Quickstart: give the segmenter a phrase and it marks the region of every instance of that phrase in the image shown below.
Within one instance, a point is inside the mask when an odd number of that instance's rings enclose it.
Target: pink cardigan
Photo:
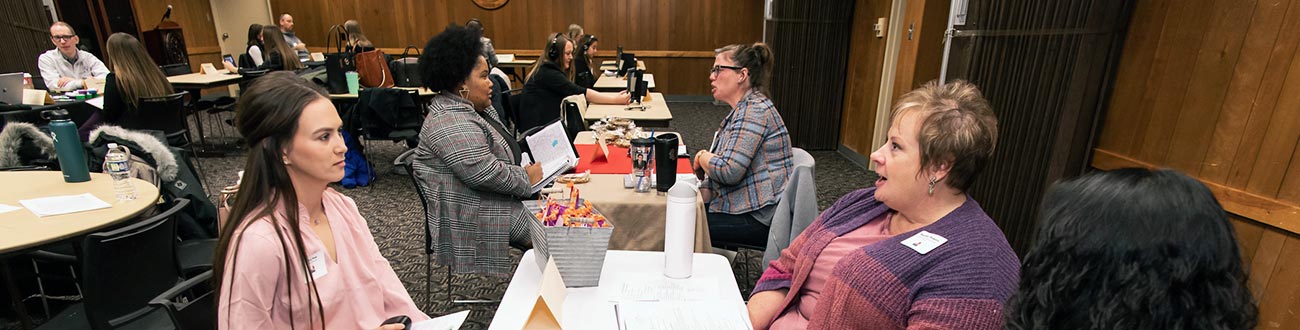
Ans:
[[[387,260],[382,256],[366,223],[353,200],[329,188],[323,194],[323,204],[333,232],[337,261],[329,259],[320,239],[308,227],[305,207],[299,206],[302,237],[308,259],[320,252],[326,271],[315,280],[324,312],[324,326],[320,324],[318,317],[309,317],[306,295],[309,291],[292,242],[286,237],[287,246],[282,246],[269,219],[258,219],[247,224],[236,244],[234,263],[228,263],[219,300],[219,329],[372,329],[388,318],[403,314],[415,321],[430,319],[413,302]],[[293,280],[285,281],[285,247],[289,252],[289,271]],[[281,232],[290,230],[287,224],[278,221]],[[278,214],[283,217],[282,209]]]

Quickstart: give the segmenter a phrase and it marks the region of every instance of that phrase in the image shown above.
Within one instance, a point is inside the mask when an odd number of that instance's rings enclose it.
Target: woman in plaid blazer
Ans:
[[[519,167],[519,148],[512,135],[504,129],[491,104],[492,83],[489,79],[489,69],[481,50],[483,46],[478,31],[453,25],[428,42],[418,62],[423,86],[437,92],[428,105],[428,112],[420,134],[413,165],[415,177],[424,182],[422,187],[428,210],[426,218],[438,264],[451,265],[459,273],[508,274],[511,265],[507,245],[512,242],[526,245],[529,240],[528,224],[536,221],[518,199],[529,195],[531,186],[542,179],[540,166]]]

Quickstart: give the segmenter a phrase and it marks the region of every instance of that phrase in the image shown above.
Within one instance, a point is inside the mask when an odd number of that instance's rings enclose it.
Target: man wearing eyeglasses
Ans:
[[[86,86],[85,79],[90,78],[105,78],[109,72],[103,62],[92,54],[78,49],[79,39],[71,26],[64,22],[60,21],[55,23],[50,27],[51,41],[56,48],[40,55],[38,61],[39,70],[47,89],[54,91],[67,91],[80,89]]]

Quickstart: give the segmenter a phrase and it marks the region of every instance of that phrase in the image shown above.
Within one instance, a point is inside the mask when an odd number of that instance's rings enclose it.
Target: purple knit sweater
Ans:
[[[973,199],[968,200],[955,210],[932,224],[864,247],[847,255],[838,262],[824,288],[814,313],[809,316],[809,329],[1000,329],[1003,323],[1002,306],[1015,291],[1019,278],[1019,261],[1000,230]],[[839,200],[790,244],[762,275],[753,292],[790,288],[781,310],[788,308],[807,278],[818,255],[834,239],[866,224],[890,209],[874,199],[873,187],[852,192]],[[947,238],[946,242],[923,256],[900,242],[923,230]]]

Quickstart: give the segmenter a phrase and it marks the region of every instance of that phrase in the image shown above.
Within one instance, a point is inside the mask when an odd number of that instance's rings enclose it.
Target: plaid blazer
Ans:
[[[529,195],[530,186],[525,169],[512,161],[513,156],[504,137],[500,136],[483,117],[477,114],[468,101],[449,92],[434,97],[428,104],[428,113],[423,124],[413,162],[414,175],[424,183],[427,212],[426,218],[433,241],[433,249],[438,263],[452,266],[460,273],[508,274],[511,266],[508,250],[509,224],[533,217],[523,206],[519,198]],[[496,111],[487,108],[486,114],[496,120]]]
[[[708,212],[740,214],[756,210],[767,205],[776,204],[793,166],[792,146],[789,134],[781,116],[768,97],[763,93],[750,89],[723,121],[711,149],[715,155],[710,162],[714,170],[709,176],[711,187],[719,194],[709,205]],[[770,225],[770,218],[760,220]]]

